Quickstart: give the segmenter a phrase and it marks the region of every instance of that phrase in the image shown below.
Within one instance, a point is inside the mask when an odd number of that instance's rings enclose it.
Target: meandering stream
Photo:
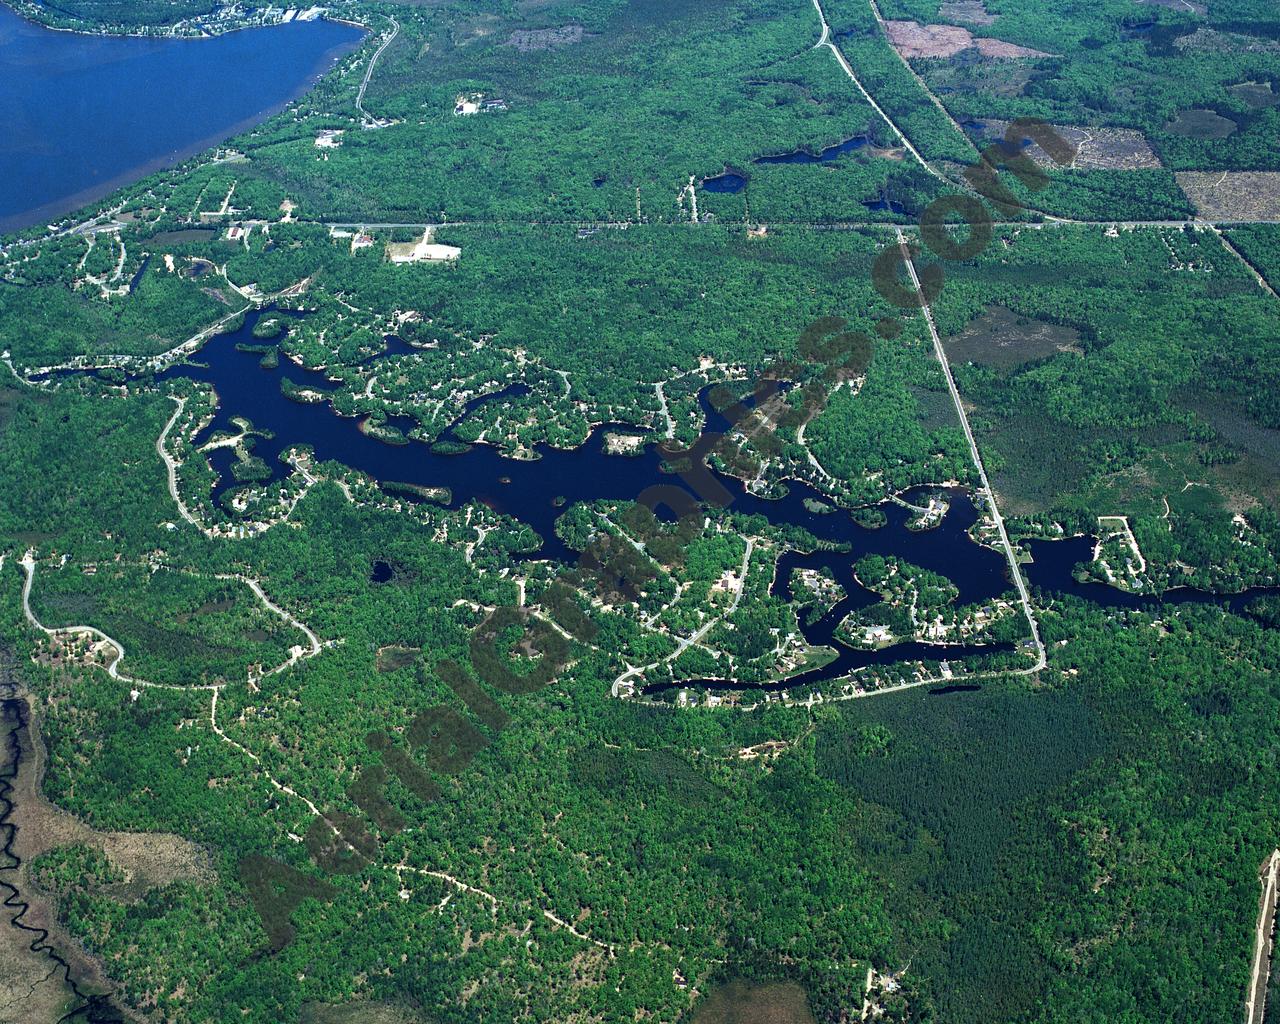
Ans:
[[[30,728],[30,711],[25,699],[11,695],[11,686],[0,681],[0,837],[4,838],[0,851],[0,869],[7,874],[21,868],[21,860],[13,850],[18,827],[12,822],[14,784],[23,768],[24,757],[33,756],[21,741]],[[85,993],[72,976],[70,964],[48,943],[49,933],[46,929],[29,925],[22,920],[30,905],[19,889],[0,876],[0,892],[5,913],[12,927],[29,939],[28,948],[33,952],[45,956],[79,1004],[60,1019],[59,1024],[73,1021],[77,1024],[122,1024],[126,1020],[105,996]]]

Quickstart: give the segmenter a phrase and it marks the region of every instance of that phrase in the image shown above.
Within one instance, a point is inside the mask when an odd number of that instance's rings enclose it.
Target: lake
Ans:
[[[599,426],[585,444],[571,451],[539,445],[537,461],[508,460],[490,445],[458,446],[459,454],[443,454],[416,440],[406,445],[389,445],[361,431],[356,419],[337,416],[328,402],[309,404],[290,400],[281,393],[282,381],[322,393],[334,387],[322,371],[306,370],[285,359],[268,369],[257,366],[262,355],[236,347],[261,345],[252,330],[262,316],[298,317],[285,311],[253,310],[237,331],[215,337],[188,363],[161,373],[162,380],[186,376],[213,386],[220,398],[217,413],[195,442],[200,445],[219,430],[236,433],[233,417],[245,417],[272,436],[254,439],[253,454],[263,458],[277,480],[289,472],[280,457],[292,445],[311,445],[317,459],[343,462],[383,482],[394,481],[447,490],[443,504],[456,508],[475,500],[518,519],[540,534],[544,543],[531,557],[571,563],[578,557],[555,533],[554,522],[570,504],[601,499],[634,499],[645,486],[682,483],[668,472],[653,444],[631,457],[605,454],[603,437],[609,425]],[[828,546],[809,553],[791,551],[781,556],[771,593],[784,600],[792,600],[791,581],[796,568],[823,569],[846,588],[846,596],[818,620],[800,625],[808,644],[833,647],[837,656],[830,663],[778,682],[749,685],[758,691],[799,690],[843,677],[854,669],[918,659],[932,661],[1011,651],[1013,644],[959,645],[907,642],[876,650],[853,649],[833,640],[837,626],[851,612],[870,606],[880,598],[852,580],[852,564],[865,554],[897,556],[947,577],[957,586],[959,604],[986,602],[1011,591],[1007,565],[1002,553],[974,542],[969,532],[980,512],[962,488],[949,492],[950,510],[938,527],[920,532],[908,528],[909,510],[894,504],[882,504],[885,526],[865,530],[844,510],[817,512],[805,502],[823,497],[809,486],[790,480],[786,496],[770,500],[747,491],[739,480],[712,472],[732,495],[731,512],[761,516],[777,526],[801,526]],[[1076,566],[1091,559],[1091,538],[1032,543],[1036,561],[1027,567],[1031,585],[1049,593],[1066,593],[1115,608],[1156,608],[1161,604],[1208,601],[1239,610],[1262,590],[1225,598],[1192,590],[1171,591],[1161,598],[1128,594],[1102,584],[1078,584],[1072,576]],[[219,479],[214,492],[221,504],[238,485],[231,471],[233,449],[221,448],[209,454]],[[502,403],[528,393],[520,383],[468,402],[467,412],[487,402]],[[727,691],[745,688],[733,681],[701,679],[674,684],[680,688]],[[701,400],[707,431],[728,430],[728,419],[711,407],[704,390]],[[380,359],[400,357],[414,350],[393,335]],[[415,424],[408,417],[392,417],[387,422],[405,432]],[[674,687],[669,682],[648,685],[643,692],[654,695]],[[374,568],[379,578],[390,578],[392,567]]]
[[[306,90],[321,74],[358,45],[365,34],[354,26],[322,20],[245,30],[207,39],[118,38],[53,31],[24,20],[0,2],[0,103],[6,130],[0,138],[0,234],[61,217],[149,173],[180,162],[268,117]]]
[[[322,393],[334,388],[325,374],[280,358],[262,365],[264,342],[252,332],[264,316],[290,321],[307,314],[271,308],[250,310],[236,330],[213,337],[191,360],[158,374],[160,381],[186,377],[214,387],[219,409],[194,442],[201,446],[218,431],[238,433],[234,420],[242,416],[267,435],[253,438],[252,454],[264,460],[271,479],[280,480],[290,471],[280,458],[291,446],[311,446],[318,461],[338,460],[380,481],[441,490],[440,503],[455,509],[476,500],[527,525],[543,539],[536,552],[522,557],[574,563],[578,555],[555,533],[554,522],[573,502],[634,499],[647,485],[684,483],[669,472],[654,444],[646,444],[634,457],[606,454],[603,436],[612,424],[599,425],[584,444],[568,451],[539,444],[537,461],[510,460],[490,445],[465,445],[447,431],[440,437],[454,453],[416,441],[390,445],[361,430],[358,419],[338,416],[329,402],[303,403],[284,396],[284,383]],[[800,631],[809,645],[832,647],[835,659],[780,681],[745,684],[730,680],[698,679],[646,684],[642,691],[650,696],[676,688],[706,691],[805,691],[864,667],[918,660],[933,662],[1012,651],[1012,643],[962,644],[902,642],[880,649],[853,649],[834,640],[837,627],[848,614],[876,603],[880,597],[853,580],[853,564],[864,555],[896,556],[946,577],[957,587],[959,604],[987,602],[1012,591],[1007,564],[1001,552],[974,542],[969,531],[980,515],[967,490],[949,489],[950,510],[939,525],[924,531],[909,528],[910,511],[897,504],[882,503],[884,526],[865,529],[845,510],[826,509],[822,494],[792,479],[784,496],[770,500],[746,490],[740,480],[709,470],[731,495],[730,511],[809,531],[822,545],[812,552],[790,551],[780,557],[770,593],[791,602],[795,569],[823,569],[845,588],[846,596],[815,621],[801,622]],[[1078,566],[1091,560],[1093,538],[1081,537],[1066,540],[1026,542],[1035,560],[1024,568],[1029,583],[1045,600],[1064,594],[1118,610],[1159,611],[1162,606],[1208,602],[1241,614],[1253,598],[1279,591],[1262,587],[1234,595],[1216,595],[1183,587],[1158,596],[1131,594],[1100,583],[1080,583],[1073,577]],[[236,454],[224,446],[207,455],[218,477],[213,499],[224,508],[238,484],[231,470]],[[498,392],[471,399],[463,415],[486,403],[502,404],[528,394],[528,386],[516,381]],[[710,405],[705,389],[699,396],[707,432],[727,432],[730,422]],[[386,351],[365,363],[402,357],[415,351],[401,339],[388,335]],[[372,568],[374,581],[388,582],[395,568],[384,562]],[[405,433],[415,425],[409,417],[389,417],[386,423]],[[909,500],[940,488],[918,488],[904,494]],[[939,692],[962,694],[970,690],[960,684]],[[81,371],[62,371],[58,376],[77,377]],[[631,434],[635,426],[618,425]]]

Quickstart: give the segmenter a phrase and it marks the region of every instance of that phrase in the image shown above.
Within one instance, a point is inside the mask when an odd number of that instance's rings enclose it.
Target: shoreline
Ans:
[[[193,40],[214,39],[237,32],[260,28],[280,27],[294,22],[277,21],[267,22],[229,22],[227,27],[219,27],[216,31],[184,32],[176,30],[185,23],[179,20],[168,26],[152,24],[133,29],[116,28],[100,22],[96,23],[86,19],[72,18],[73,25],[56,24],[38,15],[48,9],[42,4],[29,0],[25,3],[20,0],[0,0],[0,6],[10,10],[25,22],[51,31],[93,37],[109,38]],[[312,20],[336,22],[358,28],[372,34],[372,27],[347,16],[337,17],[326,13]]]
[[[156,155],[105,180],[96,181],[84,188],[24,210],[0,215],[0,239],[50,225],[96,205],[153,175],[174,169],[201,158],[280,114],[311,91],[345,59],[365,45],[372,33],[372,29],[354,22],[324,17],[315,19],[316,23],[326,22],[356,29],[362,33],[358,39],[334,44],[323,50],[307,72],[288,93],[276,101],[208,135],[175,149]],[[166,42],[198,42],[226,37],[230,32],[201,36],[128,34],[57,29],[30,17],[10,0],[0,0],[0,11],[10,11],[23,22],[41,31],[67,31],[73,34],[104,39],[147,39]],[[247,25],[234,31],[258,28],[265,30],[285,27],[284,23],[267,25]]]

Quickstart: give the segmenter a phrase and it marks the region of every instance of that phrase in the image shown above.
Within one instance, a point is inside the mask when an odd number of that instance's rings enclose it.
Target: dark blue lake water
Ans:
[[[734,194],[739,192],[747,185],[747,177],[729,170],[719,175],[704,179],[701,186],[708,192]]]
[[[13,231],[59,217],[159,168],[177,163],[267,117],[293,99],[361,41],[362,31],[349,25],[321,20],[236,32],[206,40],[115,38],[52,31],[24,20],[0,2],[0,104],[5,130],[0,136],[0,232]]]
[[[766,165],[773,164],[801,164],[824,163],[835,161],[843,154],[854,151],[867,145],[870,140],[865,136],[858,136],[822,149],[819,153],[815,154],[805,149],[800,149],[784,154],[764,156],[755,159],[753,163]]]
[[[843,155],[869,145],[869,138],[864,135],[848,139],[825,148],[816,154],[802,148],[787,153],[757,157],[752,162],[759,165],[829,163],[837,160]],[[748,184],[748,177],[730,167],[720,174],[702,180],[702,188],[708,192],[737,194]]]

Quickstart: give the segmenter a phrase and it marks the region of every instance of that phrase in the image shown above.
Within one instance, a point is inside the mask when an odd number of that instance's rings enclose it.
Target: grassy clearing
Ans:
[[[404,1004],[362,1000],[343,1004],[308,1003],[303,1005],[300,1020],[301,1024],[429,1024],[430,1019],[419,1010]]]
[[[376,663],[377,671],[381,673],[393,672],[413,664],[420,652],[419,648],[405,647],[392,645],[378,649]]]
[[[944,342],[949,360],[960,363],[968,362],[1006,372],[1035,361],[1062,353],[1084,354],[1080,346],[1080,332],[1071,327],[1025,317],[1000,306],[992,306],[987,312],[973,321],[960,333],[947,338]]]
[[[730,982],[707,995],[694,1012],[691,1024],[813,1024],[815,1018],[809,1009],[804,990],[795,983],[776,983],[756,984],[739,979]]]

